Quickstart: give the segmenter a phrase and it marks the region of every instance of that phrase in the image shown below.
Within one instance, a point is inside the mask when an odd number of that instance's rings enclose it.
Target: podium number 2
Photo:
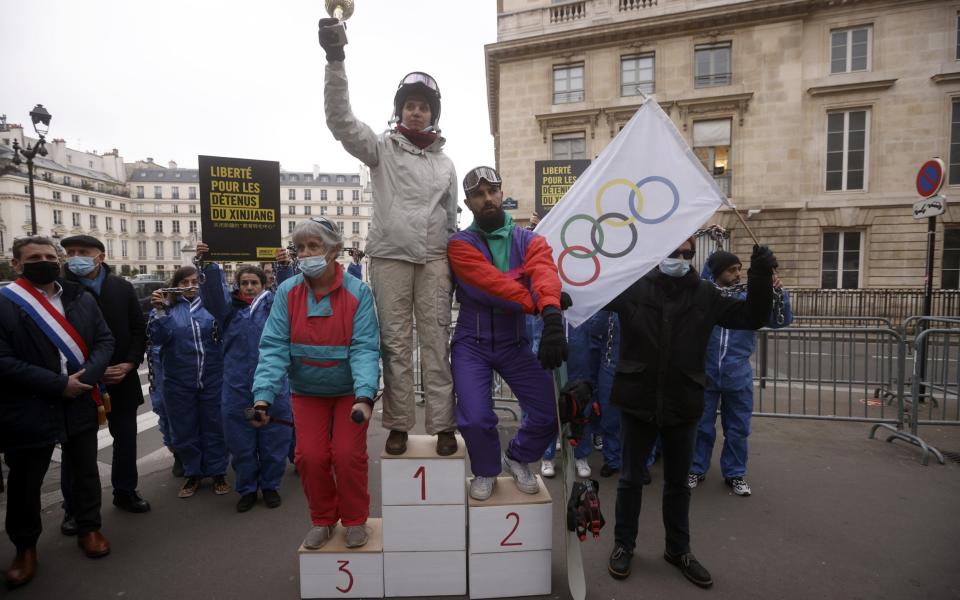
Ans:
[[[349,561],[341,560],[337,560],[338,564],[340,565],[338,570],[346,574],[348,578],[348,582],[346,587],[344,589],[337,585],[336,589],[342,593],[348,593],[352,588],[354,583],[354,579],[352,573],[346,568],[349,564]]]
[[[426,502],[426,475],[424,466],[420,466],[412,478],[421,478],[421,500]]]
[[[520,522],[520,517],[516,512],[511,512],[506,515],[506,519],[514,518],[515,520],[514,526],[504,539],[500,543],[501,547],[516,546],[521,546],[522,542],[517,541],[513,542],[509,541],[519,526]]]

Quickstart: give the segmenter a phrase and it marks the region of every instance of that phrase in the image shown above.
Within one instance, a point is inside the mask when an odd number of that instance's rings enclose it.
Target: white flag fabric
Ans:
[[[653,268],[701,226],[727,199],[676,129],[673,123],[654,100],[648,99],[535,229],[550,243],[564,289],[571,297],[574,305],[564,313],[571,325],[578,326]]]

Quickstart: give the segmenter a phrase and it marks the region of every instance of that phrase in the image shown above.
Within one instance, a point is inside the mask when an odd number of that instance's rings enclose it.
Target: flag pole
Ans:
[[[727,198],[724,198],[724,202],[734,213],[747,232],[753,240],[755,244],[759,246],[762,245],[756,236],[737,209]]]

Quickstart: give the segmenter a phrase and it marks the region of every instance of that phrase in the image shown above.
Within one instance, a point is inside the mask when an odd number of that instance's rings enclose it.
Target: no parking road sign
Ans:
[[[929,198],[937,194],[943,185],[944,177],[944,164],[942,160],[935,158],[926,162],[920,169],[916,178],[916,188],[919,195],[924,198]]]

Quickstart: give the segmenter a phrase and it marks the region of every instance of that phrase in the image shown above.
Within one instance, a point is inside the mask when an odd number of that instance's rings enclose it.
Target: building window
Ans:
[[[64,175],[63,177],[63,181],[64,185],[71,185],[71,177],[67,175]]]
[[[145,233],[145,220],[138,220],[136,221],[137,227],[137,233]]]
[[[154,186],[154,198],[157,199],[161,199],[162,197],[162,186]]]
[[[121,240],[121,257],[125,259],[128,258],[128,241],[126,240]]]
[[[828,122],[826,168],[826,191],[865,190],[866,172],[867,144],[869,129],[868,109],[828,113]]]
[[[52,195],[53,200],[60,201],[62,200],[62,195],[60,191],[53,190]]]
[[[336,193],[336,201],[341,203],[344,199],[344,195],[343,190],[337,190]]]
[[[109,216],[105,217],[105,227],[107,231],[112,231],[113,229],[113,218]]]
[[[176,240],[171,242],[172,258],[177,259],[181,258],[181,249],[180,242]]]
[[[108,238],[106,241],[107,259],[114,259],[114,240]]]
[[[621,57],[621,96],[634,96],[642,94],[651,94],[655,92],[654,77],[655,58],[653,54],[648,55],[630,56]]]
[[[308,206],[310,205],[304,207],[304,215],[311,215],[312,213],[311,208],[312,210],[312,206]]]
[[[104,204],[105,208],[110,209],[112,208],[112,201],[110,200],[104,200]]]
[[[180,233],[180,222],[176,220],[172,222],[172,232],[175,233]]]
[[[295,206],[293,205],[289,205],[288,208],[288,214],[291,215],[295,215],[296,213]]]
[[[291,200],[296,200],[296,189],[292,188],[288,190],[288,199]]]
[[[953,185],[960,184],[960,100],[954,100],[952,103],[952,111],[950,137],[950,154],[949,175],[948,184]]]
[[[727,85],[731,84],[731,43],[713,45],[703,45],[695,47],[695,88],[701,88]]]
[[[342,216],[343,214],[343,207],[341,206],[337,206],[336,209],[336,215],[338,216]]]
[[[327,213],[327,207],[325,206],[321,206],[320,209],[320,214],[322,215],[326,215]]]
[[[145,265],[139,265],[139,273],[141,273],[145,274],[149,271],[147,271],[147,266]],[[145,255],[144,258],[146,258]]]
[[[144,198],[144,186],[136,186],[136,198]]]
[[[584,64],[556,66],[553,69],[553,80],[554,84],[553,93],[553,103],[556,104],[580,102],[584,100]]]
[[[96,205],[96,199],[92,197],[88,197],[88,205],[91,206],[95,207]]]
[[[163,221],[161,220],[155,220],[155,233],[163,233]]]
[[[191,204],[189,207],[189,211],[188,212],[192,214],[196,214],[197,212],[197,207],[195,204]]]
[[[127,231],[127,220],[125,219],[121,219],[120,222],[120,229],[121,233],[126,233]]]
[[[359,234],[360,232],[360,223],[356,221],[352,222],[352,233],[355,234]]]
[[[695,121],[693,127],[693,148],[694,152],[708,172],[712,175],[717,184],[727,197],[731,196],[731,183],[732,175],[730,167],[731,149],[731,119],[721,119],[719,120]]]
[[[860,27],[842,30],[831,31],[831,74],[870,70],[870,54],[869,50],[872,28],[868,26]]]
[[[80,213],[72,213],[72,223],[73,227],[80,227],[81,218],[80,217]]]
[[[288,224],[288,233],[293,233],[294,229],[295,229],[296,223],[295,221],[289,221]]]
[[[960,289],[960,229],[944,229],[944,236],[941,285],[942,289]]]
[[[188,189],[188,198],[191,199],[196,199],[197,197],[196,187],[192,186],[191,185]]]
[[[359,190],[352,190],[352,199],[354,202],[359,201],[360,197],[360,193]]]
[[[62,211],[60,210],[53,210],[53,221],[54,225],[61,225],[63,224]]]
[[[137,243],[138,255],[138,259],[142,260],[147,258],[146,244],[146,240],[139,240]]]
[[[71,197],[72,202],[75,204],[79,204],[79,195],[77,194],[72,194]]]
[[[179,214],[179,205],[175,204],[172,206],[172,210],[173,214]]]
[[[89,215],[89,228],[92,229],[97,229],[97,216],[95,215]]]
[[[342,175],[337,175],[336,178],[336,183],[346,183],[346,177]]]
[[[581,159],[586,159],[585,136],[583,132],[559,134],[553,135],[552,144],[552,156],[554,160]]]
[[[120,203],[120,207],[119,210],[123,212],[127,211],[126,210],[126,204],[124,203]]]
[[[156,241],[155,244],[156,258],[161,260],[164,256],[164,241]]]
[[[359,216],[359,207],[354,206],[353,208],[352,206],[352,215],[355,216]]]
[[[341,233],[344,231],[343,226],[343,222],[341,221],[337,221],[336,224],[338,229]]]
[[[308,189],[304,189],[304,200],[307,201],[311,201],[312,199],[312,190]]]
[[[174,199],[178,199],[180,198],[179,191],[179,187],[174,185],[171,189],[171,198]]]
[[[327,190],[321,190],[321,201],[327,201]]]
[[[821,288],[830,289],[856,289],[860,287],[861,232],[856,231],[834,232],[823,232],[822,269]]]
[[[197,231],[197,222],[192,220],[190,221],[189,222],[189,233],[196,233]]]

